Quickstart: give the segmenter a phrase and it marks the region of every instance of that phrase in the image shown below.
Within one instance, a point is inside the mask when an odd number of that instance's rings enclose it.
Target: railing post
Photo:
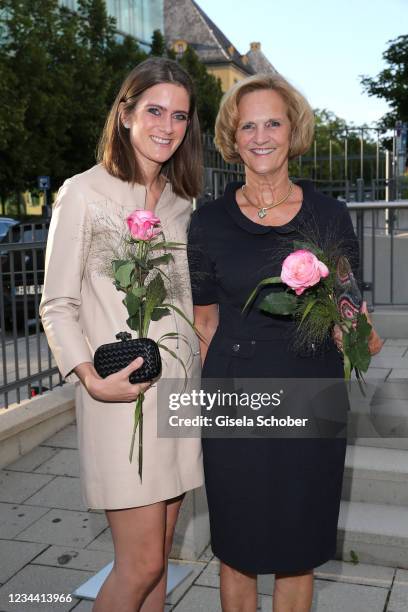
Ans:
[[[364,183],[364,179],[362,178],[357,178],[356,181],[356,202],[364,202],[365,200],[365,193],[364,189],[365,189]]]

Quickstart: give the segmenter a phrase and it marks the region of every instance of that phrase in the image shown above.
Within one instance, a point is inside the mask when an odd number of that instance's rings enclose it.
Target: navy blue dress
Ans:
[[[309,181],[298,181],[303,190],[303,201],[299,213],[286,226],[266,227],[249,220],[241,211],[234,196],[241,183],[229,183],[223,197],[205,204],[192,215],[188,250],[194,305],[219,304],[219,325],[210,345],[203,368],[203,378],[343,378],[342,358],[331,339],[322,346],[300,354],[293,350],[294,322],[290,318],[268,315],[255,307],[265,293],[261,291],[254,307],[244,317],[241,307],[262,278],[280,275],[282,261],[293,249],[293,240],[309,238],[323,246],[337,244],[340,251],[348,255],[354,268],[358,261],[358,246],[346,204],[317,193]],[[346,445],[344,438],[203,438],[205,476],[210,518],[212,550],[219,559],[238,570],[255,574],[309,570],[334,557]],[[345,398],[344,409],[346,415],[348,406]]]

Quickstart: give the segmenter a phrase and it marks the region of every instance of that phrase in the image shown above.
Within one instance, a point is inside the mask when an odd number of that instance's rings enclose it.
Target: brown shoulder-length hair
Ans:
[[[291,127],[291,142],[289,150],[289,160],[305,153],[311,146],[314,134],[314,113],[305,97],[280,74],[265,74],[261,73],[246,78],[238,82],[224,94],[216,120],[215,127],[215,144],[225,161],[232,163],[240,163],[241,159],[235,147],[235,136],[239,120],[238,104],[244,95],[259,90],[272,90],[280,94],[287,106],[287,112]]]
[[[163,83],[172,83],[185,88],[190,98],[189,121],[184,139],[170,159],[163,165],[162,173],[171,183],[174,192],[181,197],[189,199],[198,195],[201,190],[203,169],[201,136],[196,104],[196,98],[193,83],[187,72],[175,61],[160,57],[152,57],[142,62],[133,69],[124,81],[109,113],[99,142],[97,157],[111,175],[131,183],[144,183],[143,173],[138,163],[130,140],[129,131],[123,125],[121,118],[122,113],[126,114],[132,112],[144,91],[153,86]]]

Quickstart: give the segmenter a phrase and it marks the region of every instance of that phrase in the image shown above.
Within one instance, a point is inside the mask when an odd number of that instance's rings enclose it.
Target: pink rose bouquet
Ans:
[[[361,310],[362,297],[349,263],[346,257],[329,255],[314,244],[299,242],[294,242],[295,250],[284,259],[280,276],[267,278],[261,281],[249,297],[244,307],[244,311],[250,306],[261,288],[271,285],[287,285],[286,289],[267,293],[260,302],[258,308],[263,311],[270,314],[292,316],[298,323],[295,345],[300,348],[315,346],[322,342],[331,335],[335,325],[339,326],[343,332],[343,353],[345,378],[349,379],[354,368],[359,382],[362,377],[362,373],[367,371],[371,357],[368,345],[371,328],[366,316]]]
[[[166,241],[160,224],[160,219],[150,210],[136,209],[125,219],[130,234],[124,237],[124,242],[121,252],[121,259],[115,259],[112,263],[115,289],[125,292],[123,303],[128,312],[127,325],[136,332],[138,338],[147,338],[151,321],[156,321],[169,314],[172,309],[195,329],[193,325],[180,309],[167,299],[167,290],[164,279],[169,281],[169,271],[164,269],[174,257],[169,251],[176,249],[184,248],[185,244]],[[136,401],[133,431],[129,456],[129,460],[132,461],[136,430],[139,428],[139,475],[142,480],[143,440],[143,407],[144,395],[140,394]],[[169,332],[157,340],[158,346],[180,362],[187,377],[187,372],[183,362],[174,351],[166,345],[166,341],[181,336],[176,332]]]

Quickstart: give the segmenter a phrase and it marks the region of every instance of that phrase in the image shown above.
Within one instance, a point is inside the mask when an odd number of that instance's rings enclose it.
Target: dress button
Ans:
[[[232,350],[235,352],[238,352],[240,350],[240,346],[239,344],[235,344],[232,346]]]

